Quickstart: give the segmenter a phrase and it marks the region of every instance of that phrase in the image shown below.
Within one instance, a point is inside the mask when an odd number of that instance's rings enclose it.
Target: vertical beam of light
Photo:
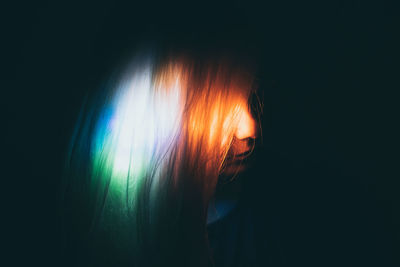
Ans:
[[[170,88],[158,88],[152,81],[153,70],[150,63],[136,71],[127,81],[123,82],[109,105],[104,111],[97,125],[94,141],[94,152],[92,156],[93,170],[97,176],[110,178],[110,193],[118,198],[125,193],[135,195],[137,186],[144,182],[144,178],[153,167],[156,161],[165,154],[172,139],[176,138],[180,129],[181,113],[181,91],[179,80],[175,79],[174,83],[170,84]]]

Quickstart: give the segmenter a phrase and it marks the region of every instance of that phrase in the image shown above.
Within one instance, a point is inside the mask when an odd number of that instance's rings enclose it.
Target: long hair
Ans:
[[[136,56],[125,70],[102,89],[87,100],[79,118],[67,157],[64,210],[69,225],[74,225],[68,234],[70,239],[81,244],[77,258],[87,258],[86,265],[130,263],[136,266],[202,266],[207,266],[212,262],[207,243],[206,223],[208,202],[213,194],[221,171],[243,111],[248,109],[248,99],[254,88],[253,76],[232,60],[222,58],[213,60],[195,59],[186,55],[170,55],[162,57],[149,53]]]

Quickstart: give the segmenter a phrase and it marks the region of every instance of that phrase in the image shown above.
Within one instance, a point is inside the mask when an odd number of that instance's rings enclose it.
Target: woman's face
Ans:
[[[233,175],[246,169],[246,164],[244,160],[249,156],[254,148],[255,140],[257,136],[257,124],[249,110],[243,109],[239,115],[240,119],[234,134],[234,139],[228,153],[222,173],[225,175]]]

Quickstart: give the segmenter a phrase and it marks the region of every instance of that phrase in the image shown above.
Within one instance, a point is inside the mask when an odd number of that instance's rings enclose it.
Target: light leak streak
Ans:
[[[111,173],[110,189],[116,191],[123,192],[128,184],[134,186],[142,178],[153,163],[154,159],[166,150],[171,139],[179,134],[181,115],[181,87],[177,78],[170,88],[155,88],[152,82],[152,72],[151,63],[147,66],[136,72],[130,80],[122,84],[112,102],[111,107],[107,108],[103,118],[99,121],[96,132],[95,145],[96,149],[93,157],[94,169],[99,168],[101,172]]]

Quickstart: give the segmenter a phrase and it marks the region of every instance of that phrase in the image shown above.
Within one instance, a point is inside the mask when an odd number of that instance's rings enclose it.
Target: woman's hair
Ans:
[[[162,56],[154,53],[137,54],[123,72],[117,75],[101,90],[87,98],[76,127],[71,143],[67,161],[64,200],[64,211],[67,224],[70,229],[67,233],[70,246],[76,243],[80,244],[76,254],[79,260],[86,259],[85,265],[97,265],[101,264],[120,265],[128,263],[138,266],[195,266],[206,266],[212,261],[208,251],[206,225],[208,201],[213,194],[242,112],[248,109],[248,100],[254,88],[253,75],[234,60],[221,57],[213,60],[181,54],[170,54]]]

